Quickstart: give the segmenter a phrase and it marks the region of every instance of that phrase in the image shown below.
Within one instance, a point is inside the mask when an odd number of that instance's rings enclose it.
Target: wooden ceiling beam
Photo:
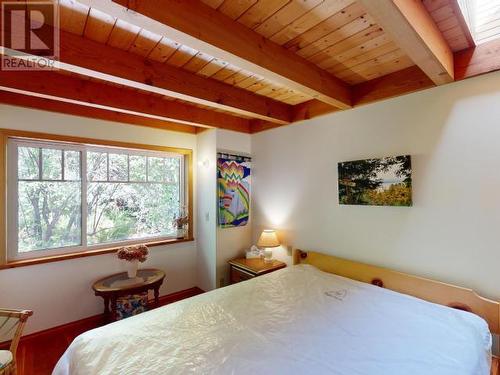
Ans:
[[[422,70],[415,66],[382,77],[353,86],[353,101],[355,106],[371,103],[378,101],[411,93],[429,88],[434,87],[434,83],[430,80]],[[455,81],[457,81],[500,70],[500,40],[497,39],[483,44],[460,51],[454,53],[454,75]]]
[[[92,80],[82,79],[76,76],[63,75],[54,71],[0,71],[0,90],[22,93],[28,95],[57,100],[90,107],[121,112],[144,117],[154,118],[165,121],[197,126],[222,128],[244,132],[249,132],[249,120],[179,102],[165,99],[135,90],[111,85]]]
[[[325,114],[329,114],[341,110],[315,99],[312,100],[298,104],[294,106],[293,117],[293,123],[314,118]],[[268,121],[260,120],[250,120],[250,133],[255,133],[274,128],[282,126],[282,125],[275,124]]]
[[[261,120],[251,120],[250,131],[251,134],[260,132],[278,127],[280,127],[280,125]]]
[[[404,95],[430,88],[435,87],[434,83],[417,65],[368,81],[352,86],[354,107]],[[500,70],[500,40],[497,39],[454,53],[455,80],[457,81]],[[326,108],[323,103],[312,100],[294,106],[294,121],[308,119],[334,112],[334,110]],[[279,126],[265,121],[251,121],[250,129],[251,133],[267,130]]]
[[[355,106],[371,103],[378,101],[403,95],[429,88],[436,86],[432,81],[418,66],[413,66],[388,75],[353,86],[353,95]]]
[[[293,120],[298,121],[310,119],[321,115],[335,112],[340,109],[330,107],[324,103],[314,99],[309,101],[298,104],[294,106],[294,111]]]
[[[455,53],[455,79],[460,80],[490,72],[500,70],[500,39],[496,39],[462,51],[460,51]]]
[[[277,101],[213,79],[202,77],[179,68],[153,61],[147,60],[140,56],[117,48],[111,47],[61,30],[60,35],[60,62],[56,62],[57,67],[62,70],[142,90],[151,92],[186,101],[251,117],[282,124],[290,123],[291,118],[291,106]]]
[[[4,91],[0,91],[0,103],[26,108],[35,109],[81,117],[128,124],[142,126],[164,130],[196,134],[198,128],[193,126],[174,123],[151,118],[134,115],[75,104],[37,97]]]
[[[368,13],[373,16],[378,23],[393,40],[432,81],[437,85],[448,83],[454,81],[454,67],[453,54],[443,35],[426,9],[421,0],[360,0],[361,4],[365,7]]]
[[[354,108],[363,105],[407,94],[436,86],[418,66],[413,66],[408,68],[368,81],[352,86],[353,100]],[[326,107],[324,103],[312,100],[294,106],[294,121],[298,121],[305,120],[332,113],[340,110]],[[281,126],[266,121],[258,120],[250,122],[250,132],[255,133]]]
[[[284,86],[311,96],[321,101],[340,108],[349,108],[351,104],[350,88],[342,81],[291,51],[261,36],[261,35],[197,0],[171,0],[137,1],[120,0],[113,2],[109,0],[79,0],[79,2],[122,20],[161,35],[166,35],[173,40],[207,54],[218,58],[238,67],[256,74]]]

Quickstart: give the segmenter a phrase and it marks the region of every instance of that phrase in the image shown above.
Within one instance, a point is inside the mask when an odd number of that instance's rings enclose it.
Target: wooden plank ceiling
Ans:
[[[176,0],[139,1],[131,0],[59,0],[61,39],[61,70],[54,72],[0,72],[1,101],[25,106],[46,107],[68,113],[78,105],[120,114],[120,121],[155,127],[192,132],[204,127],[219,127],[250,133],[389,97],[395,96],[454,80],[454,53],[474,49],[474,41],[455,0],[378,0],[375,7],[372,0]],[[34,100],[18,99],[25,94],[39,99],[38,105]],[[89,110],[74,111],[79,115],[93,116]],[[51,100],[67,104],[48,105]]]
[[[446,40],[453,52],[460,51],[474,46],[474,42],[470,31],[467,26],[463,15],[456,0],[423,0],[423,3]]]
[[[393,43],[359,2],[349,0],[335,1],[264,1],[222,1],[203,0],[215,9],[260,34],[265,38],[290,50],[351,85],[381,76],[413,65],[404,52]],[[306,101],[302,100],[296,104]]]

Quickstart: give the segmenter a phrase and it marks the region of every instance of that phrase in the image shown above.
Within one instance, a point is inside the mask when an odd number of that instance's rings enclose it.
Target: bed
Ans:
[[[296,265],[253,279],[194,297],[86,332],[76,338],[56,365],[53,375],[140,374],[267,374],[418,375],[490,375],[492,325],[498,324],[499,304],[482,298],[468,290],[395,272],[344,260],[311,252],[297,252]],[[435,287],[429,299],[450,298],[456,309],[445,306],[381,287],[386,282],[406,286],[396,280],[401,276],[409,289],[421,291],[428,281]],[[483,317],[468,311],[478,308]],[[441,296],[440,287],[447,291],[447,296]],[[364,277],[372,278],[367,282],[357,281]]]

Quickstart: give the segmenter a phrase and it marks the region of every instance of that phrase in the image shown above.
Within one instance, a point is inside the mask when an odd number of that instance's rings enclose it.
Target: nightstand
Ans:
[[[235,259],[228,262],[230,266],[230,283],[232,284],[236,283],[269,273],[277,270],[286,267],[286,264],[278,260],[274,260],[270,263],[266,263],[263,259],[257,258],[252,259],[238,258],[240,259]]]

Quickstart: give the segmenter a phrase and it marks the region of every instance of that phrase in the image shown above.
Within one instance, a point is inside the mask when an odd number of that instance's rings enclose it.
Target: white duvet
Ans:
[[[213,291],[87,332],[76,338],[56,366],[52,375],[87,375],[110,374],[116,375],[161,374],[326,374],[361,375],[489,375],[491,338],[486,322],[476,315],[430,303],[387,290],[322,272],[309,265],[291,267],[231,286]]]

